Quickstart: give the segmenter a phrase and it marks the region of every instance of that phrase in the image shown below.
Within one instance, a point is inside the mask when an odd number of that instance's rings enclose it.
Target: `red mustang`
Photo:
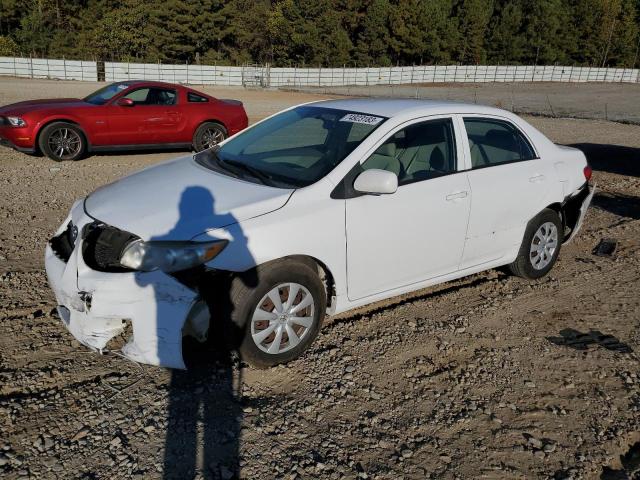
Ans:
[[[225,138],[247,127],[248,119],[242,103],[234,100],[221,100],[183,86],[160,82],[126,81],[108,85],[83,99],[56,99],[25,101],[0,108],[0,144],[31,154],[43,153],[55,161],[79,159],[87,152],[157,148],[192,148],[199,151],[213,146]]]

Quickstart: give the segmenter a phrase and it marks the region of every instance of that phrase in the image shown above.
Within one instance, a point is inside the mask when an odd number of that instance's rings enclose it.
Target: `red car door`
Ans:
[[[112,145],[139,145],[168,144],[180,142],[178,128],[181,122],[181,110],[176,89],[155,87],[133,88],[124,95],[113,101],[109,108],[108,122]],[[120,100],[123,99],[131,100],[126,104]]]

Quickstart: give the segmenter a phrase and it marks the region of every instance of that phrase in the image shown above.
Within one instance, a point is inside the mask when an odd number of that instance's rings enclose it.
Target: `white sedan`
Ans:
[[[124,332],[130,338],[122,350],[124,356],[139,362],[183,369],[182,339],[185,334],[201,339],[222,334],[247,362],[265,368],[300,356],[316,337],[326,314],[336,314],[373,302],[496,267],[508,266],[514,274],[531,279],[542,277],[553,267],[562,245],[578,231],[594,191],[589,185],[591,170],[580,150],[556,145],[522,119],[502,109],[434,101],[357,99],[326,101],[293,107],[270,117],[209,150],[148,168],[101,188],[77,202],[46,248],[46,270],[64,324],[81,343],[103,352],[112,338]]]

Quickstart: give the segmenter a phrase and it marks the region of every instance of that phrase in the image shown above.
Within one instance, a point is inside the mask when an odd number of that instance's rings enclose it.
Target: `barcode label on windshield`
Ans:
[[[346,115],[339,120],[341,121],[365,124],[372,125],[376,125],[384,119],[380,117],[352,113]]]

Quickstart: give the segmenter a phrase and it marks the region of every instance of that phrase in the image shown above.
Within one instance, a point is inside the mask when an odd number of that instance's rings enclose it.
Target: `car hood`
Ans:
[[[150,167],[102,187],[89,195],[85,200],[85,211],[91,217],[107,224],[140,236],[144,240],[188,240],[206,231],[223,227],[279,209],[287,202],[294,190],[270,187],[241,180],[199,166],[190,155]]]
[[[58,99],[44,99],[24,101],[0,107],[0,115],[20,115],[32,111],[53,108],[60,108],[84,106],[90,105],[80,99],[74,98],[60,98]]]

